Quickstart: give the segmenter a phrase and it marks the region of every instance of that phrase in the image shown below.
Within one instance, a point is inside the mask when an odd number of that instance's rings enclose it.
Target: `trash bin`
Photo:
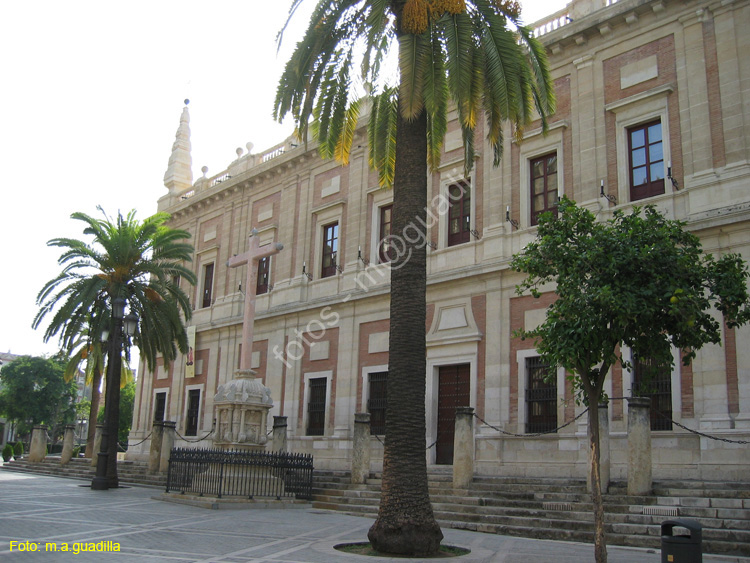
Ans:
[[[661,535],[662,563],[702,563],[702,527],[698,521],[687,519],[681,519],[677,520],[670,520],[664,521],[661,525]],[[675,527],[687,529],[688,533],[681,535],[674,535],[673,531]]]

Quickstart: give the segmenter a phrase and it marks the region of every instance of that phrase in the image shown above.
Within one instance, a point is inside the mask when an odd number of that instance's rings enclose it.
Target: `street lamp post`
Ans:
[[[117,460],[117,443],[119,423],[119,407],[122,343],[124,316],[126,300],[118,297],[112,300],[112,330],[110,334],[108,346],[108,367],[106,377],[106,391],[104,417],[105,421],[101,436],[101,443],[97,461],[96,474],[91,483],[91,488],[95,490],[106,490],[110,488],[115,488],[119,485],[116,466]],[[127,322],[129,333],[134,332],[134,326],[137,322],[137,317],[131,313],[128,317]]]

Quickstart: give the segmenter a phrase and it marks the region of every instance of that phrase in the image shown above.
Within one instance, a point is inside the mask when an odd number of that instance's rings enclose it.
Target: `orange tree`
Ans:
[[[557,298],[548,310],[545,322],[533,330],[519,332],[518,336],[534,339],[544,362],[565,368],[572,376],[579,398],[586,404],[594,407],[606,398],[603,389],[607,373],[616,362],[630,368],[630,360],[621,356],[619,345],[625,344],[639,357],[652,359],[654,365],[673,366],[672,347],[685,351],[683,358],[687,365],[703,345],[721,343],[721,325],[711,313],[714,308],[721,312],[728,327],[740,326],[750,319],[747,267],[739,255],[727,254],[718,259],[703,253],[698,237],[685,231],[683,223],[665,218],[652,207],[635,208],[629,215],[617,210],[610,221],[598,222],[592,213],[564,197],[559,206],[559,218],[545,213],[540,221],[536,239],[511,261],[511,267],[528,275],[517,287],[518,294],[529,292],[538,298],[540,285],[554,282]],[[595,519],[595,556],[598,563],[607,561],[599,464],[599,430],[598,417],[594,408],[589,411],[588,421],[592,464],[590,470]]]

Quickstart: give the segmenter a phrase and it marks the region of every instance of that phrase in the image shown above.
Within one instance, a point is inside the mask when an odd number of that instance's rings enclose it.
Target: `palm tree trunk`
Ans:
[[[426,349],[425,338],[426,306],[426,234],[422,225],[426,224],[427,189],[426,138],[426,115],[424,111],[414,121],[407,121],[399,116],[397,127],[397,151],[394,182],[393,233],[400,243],[399,254],[391,264],[391,289],[389,355],[389,371],[387,389],[386,429],[380,506],[378,517],[368,534],[372,547],[383,553],[409,555],[429,555],[437,552],[443,536],[434,516],[429,497],[426,467],[425,406]]]
[[[92,385],[92,395],[89,416],[89,421],[85,454],[86,459],[93,457],[97,421],[101,394],[99,389],[101,384],[102,374],[98,369],[94,370]]]

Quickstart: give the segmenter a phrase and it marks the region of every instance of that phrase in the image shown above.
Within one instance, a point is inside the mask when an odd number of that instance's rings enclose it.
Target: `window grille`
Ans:
[[[309,382],[308,416],[307,433],[308,436],[320,436],[324,435],[325,425],[325,411],[327,378],[311,378]]]
[[[370,415],[370,433],[373,435],[385,435],[385,418],[387,402],[387,381],[388,371],[378,372],[369,374],[369,390],[367,408]]]
[[[552,375],[553,371],[547,363],[543,363],[540,357],[526,358],[527,385],[526,390],[527,420],[525,429],[527,433],[549,432],[557,428],[557,390],[556,377],[552,376],[550,381],[546,380],[547,374]]]

